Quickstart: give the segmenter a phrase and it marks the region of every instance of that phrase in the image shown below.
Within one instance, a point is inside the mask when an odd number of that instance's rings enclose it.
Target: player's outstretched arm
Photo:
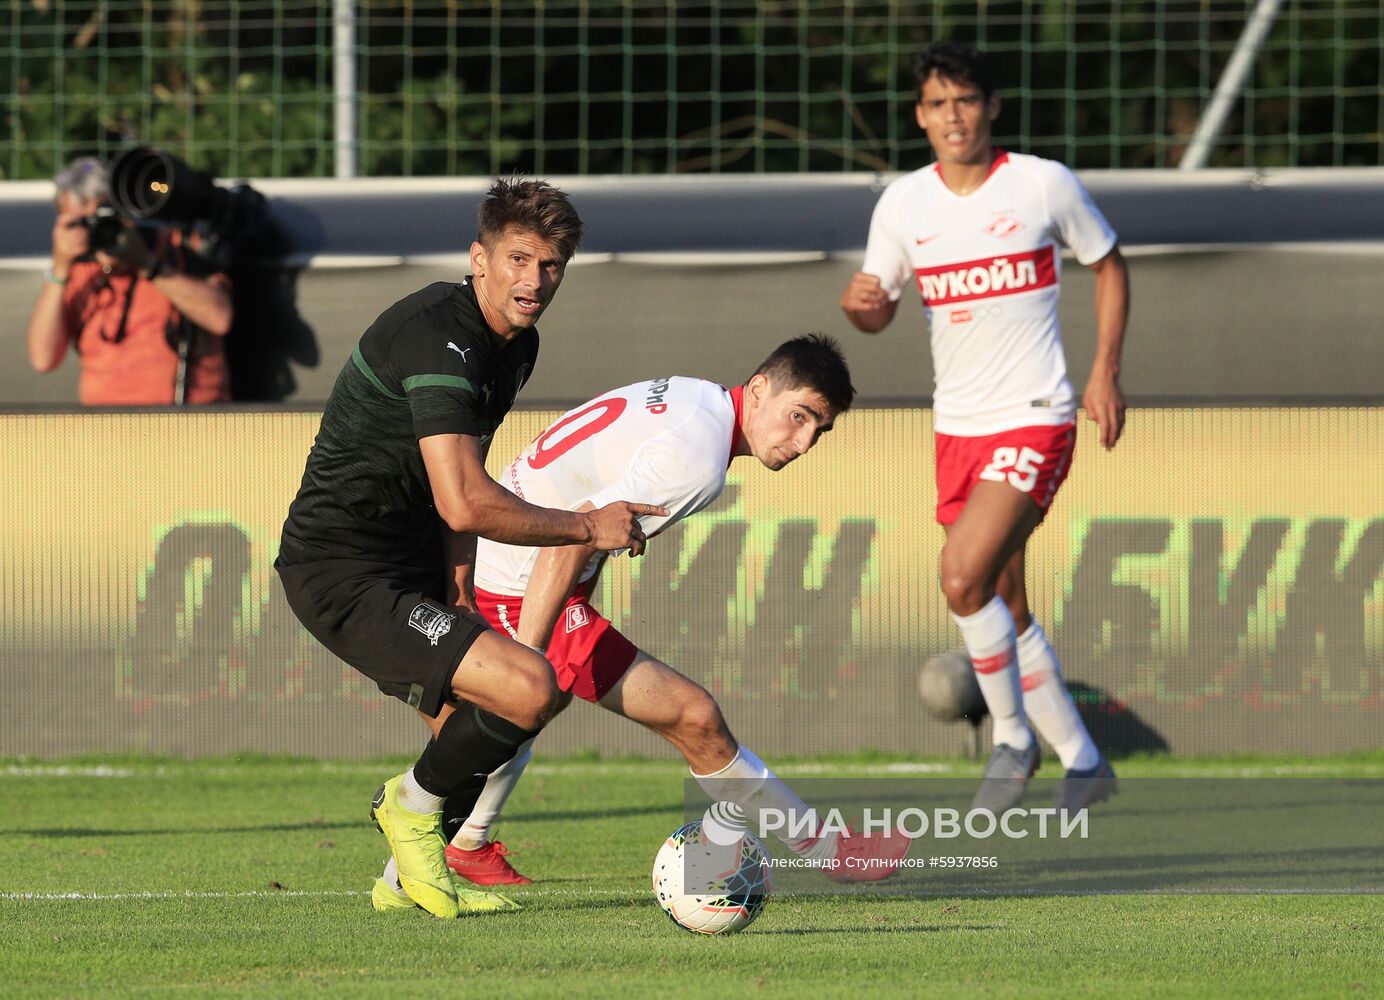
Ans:
[[[1118,381],[1130,299],[1128,271],[1119,249],[1115,247],[1103,258],[1090,266],[1096,274],[1095,306],[1097,329],[1097,341],[1094,361],[1082,400],[1083,410],[1099,425],[1101,445],[1107,449],[1113,448],[1122,434],[1125,421],[1126,403]]]
[[[881,332],[892,320],[897,310],[898,300],[890,300],[888,295],[883,289],[878,276],[856,271],[839,299],[839,304],[848,319],[858,330],[868,333]]]
[[[544,546],[589,543],[594,549],[616,551],[627,548],[636,556],[644,550],[645,538],[638,519],[642,515],[664,516],[669,512],[663,507],[619,501],[594,511],[582,512],[556,510],[531,505],[498,485],[485,470],[481,441],[469,435],[443,434],[421,438],[420,447],[439,516],[452,531],[472,534],[511,544]]]

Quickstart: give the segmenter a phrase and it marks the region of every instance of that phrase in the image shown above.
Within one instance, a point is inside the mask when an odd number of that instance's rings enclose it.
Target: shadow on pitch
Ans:
[[[354,821],[338,822],[309,822],[294,824],[267,824],[258,826],[220,827],[214,829],[182,828],[146,829],[65,828],[37,828],[0,831],[0,837],[17,837],[21,836],[58,839],[68,838],[183,835],[207,835],[304,832],[369,828],[368,822]]]
[[[684,806],[680,800],[655,804],[616,808],[596,808],[576,810],[565,810],[546,812],[525,812],[505,816],[506,822],[553,822],[575,820],[611,819],[658,815],[681,816]]]
[[[1134,711],[1107,692],[1095,686],[1068,680],[1068,689],[1078,708],[1079,713],[1092,739],[1108,757],[1116,759],[1134,753],[1167,753],[1171,749],[1163,735]]]
[[[528,893],[512,892],[513,898],[522,903],[527,908],[557,911],[590,910],[594,911],[628,909],[647,910],[650,904],[648,899],[631,899],[627,897],[593,898],[574,899],[570,897],[550,896],[545,899],[541,892]],[[545,884],[552,880],[544,879]]]
[[[756,936],[770,935],[787,936],[807,936],[837,934],[859,935],[864,934],[880,934],[884,935],[922,933],[977,932],[996,931],[1006,929],[1003,925],[956,925],[911,924],[899,926],[874,927],[805,928],[758,929],[752,932]]]
[[[1003,862],[1002,873],[953,882],[931,875],[906,874],[875,890],[886,897],[1018,899],[1051,896],[1232,893],[1250,895],[1296,894],[1379,893],[1384,886],[1384,869],[1380,867],[1378,847],[1370,845],[1319,848],[1277,849],[1167,853],[1106,854]]]
[[[176,828],[135,829],[73,828],[32,828],[0,831],[0,836],[23,836],[60,839],[65,838],[175,835],[180,834],[229,834],[282,833],[369,828],[369,822],[352,820],[336,822],[308,822],[293,824],[268,824],[256,826],[220,827],[213,829]],[[527,812],[505,817],[507,822],[546,823],[585,820],[615,819],[661,815],[669,815],[674,826],[680,824],[683,805],[679,800],[635,807]]]

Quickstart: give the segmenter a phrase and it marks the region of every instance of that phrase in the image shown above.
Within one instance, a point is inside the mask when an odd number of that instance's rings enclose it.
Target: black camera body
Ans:
[[[212,270],[223,270],[231,264],[240,244],[256,240],[268,222],[268,207],[263,195],[246,185],[228,189],[217,186],[212,179],[164,151],[143,145],[126,150],[111,164],[109,176],[109,203],[79,222],[89,232],[91,249],[119,256],[138,239],[151,249],[157,242],[157,231],[172,228],[199,235],[197,240],[184,242],[185,249],[201,258]]]
[[[131,240],[140,238],[138,233],[113,206],[103,205],[96,209],[93,214],[81,217],[76,224],[88,232],[90,249],[94,252],[102,252],[115,256],[122,256],[131,245]]]

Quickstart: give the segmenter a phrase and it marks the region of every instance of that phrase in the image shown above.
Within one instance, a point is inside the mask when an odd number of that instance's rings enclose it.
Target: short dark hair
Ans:
[[[542,180],[511,178],[497,179],[490,188],[478,211],[477,238],[489,251],[510,226],[533,232],[553,244],[565,262],[571,259],[583,239],[583,223],[564,192]]]
[[[987,100],[995,91],[992,71],[987,55],[968,42],[944,41],[935,43],[913,57],[913,67],[919,99],[924,84],[935,74],[957,83],[968,83],[978,88]]]
[[[806,387],[821,394],[838,413],[844,412],[850,407],[856,391],[852,383],[847,363],[836,340],[821,334],[814,333],[792,339],[780,345],[758,368],[754,374],[762,374],[769,378],[776,392]]]

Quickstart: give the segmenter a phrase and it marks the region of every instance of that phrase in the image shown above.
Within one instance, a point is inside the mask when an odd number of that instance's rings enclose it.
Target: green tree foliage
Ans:
[[[357,0],[358,171],[370,175],[477,175],[519,169],[551,174],[901,169],[927,160],[926,144],[912,122],[909,53],[940,37],[975,40],[994,54],[1005,107],[996,131],[999,142],[1088,168],[1175,166],[1252,8],[1254,0],[1019,0],[831,3],[824,0],[729,0],[695,5],[659,0],[522,0],[501,5],[468,0]],[[133,141],[167,146],[195,166],[223,176],[324,176],[333,173],[332,3],[301,4],[282,0],[13,0],[0,44],[0,179],[47,177],[74,154],[111,156]],[[1384,12],[1374,0],[1286,4],[1213,155],[1213,165],[1378,165],[1384,150],[1381,58]]]

